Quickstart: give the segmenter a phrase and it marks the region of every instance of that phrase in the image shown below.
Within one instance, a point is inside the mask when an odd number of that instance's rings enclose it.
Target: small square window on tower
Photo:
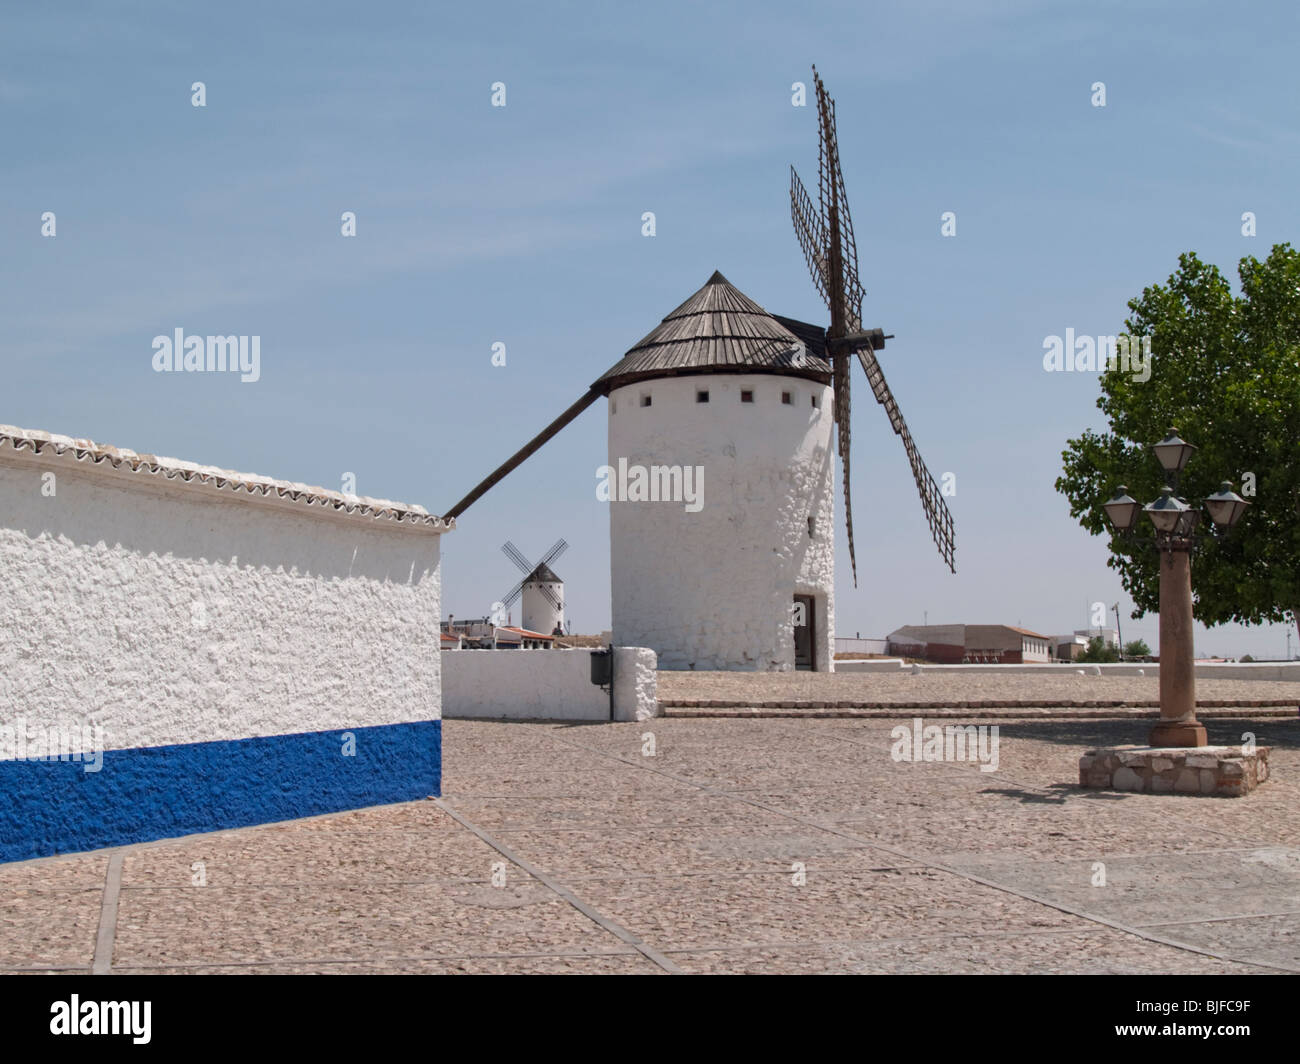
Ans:
[[[811,515],[807,517],[807,526],[809,538],[814,538],[815,534],[815,517]]]
[[[810,395],[811,405],[814,409],[818,407],[818,397],[814,394]]]
[[[651,394],[642,394],[640,404],[643,407],[647,407],[651,406]]]
[[[753,403],[753,390],[742,390],[740,394],[742,403]]]
[[[697,390],[696,399],[696,403],[709,403],[709,390]]]
[[[791,392],[787,391],[782,391],[782,403],[785,405],[793,405],[793,396]]]

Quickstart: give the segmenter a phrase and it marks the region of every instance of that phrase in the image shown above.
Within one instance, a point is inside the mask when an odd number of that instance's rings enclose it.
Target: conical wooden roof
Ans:
[[[557,576],[545,563],[539,563],[530,573],[526,579],[524,584],[539,583],[563,583],[562,579]]]
[[[595,383],[606,392],[635,380],[694,373],[755,372],[809,377],[828,382],[831,367],[806,347],[803,340],[715,271],[704,286],[671,313]]]

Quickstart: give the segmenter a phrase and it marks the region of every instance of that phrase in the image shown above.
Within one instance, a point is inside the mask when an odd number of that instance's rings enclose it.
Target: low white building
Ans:
[[[1051,636],[1050,642],[1054,648],[1054,655],[1057,660],[1071,661],[1079,659],[1087,649],[1088,641],[1084,636],[1076,634]]]
[[[495,624],[491,617],[458,621],[449,621],[441,623],[441,646],[443,650],[457,650],[550,649],[554,647],[556,639],[554,635],[517,626]]]
[[[1085,638],[1085,644],[1093,638],[1100,637],[1106,646],[1119,649],[1119,631],[1113,627],[1098,626],[1086,629],[1075,630],[1073,634]]]
[[[553,649],[556,637],[540,632],[514,626],[505,626],[494,629],[494,649]]]

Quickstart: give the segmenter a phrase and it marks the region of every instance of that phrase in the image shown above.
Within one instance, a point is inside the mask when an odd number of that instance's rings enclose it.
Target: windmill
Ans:
[[[608,464],[596,469],[596,499],[609,503],[612,642],[652,649],[661,669],[736,670],[832,670],[835,626],[834,441],[838,433],[850,554],[857,584],[849,483],[851,358],[856,354],[878,399],[903,442],[934,538],[946,563],[954,569],[953,521],[937,485],[920,458],[875,356],[888,338],[881,329],[863,331],[856,245],[847,206],[835,135],[834,106],[816,77],[821,134],[818,208],[792,170],[792,217],[815,284],[831,312],[830,328],[770,313],[716,271],[559,415],[445,513],[454,519],[601,398],[606,399]],[[515,561],[528,578],[535,570],[521,554]],[[525,579],[507,597],[512,601],[520,590],[538,587]],[[687,499],[688,473],[695,492]]]
[[[555,624],[563,625],[563,582],[549,566],[568,549],[568,543],[561,537],[536,564],[531,563],[510,540],[501,546],[501,551],[523,572],[523,577],[494,607],[494,614],[498,616],[523,595],[523,608],[522,627],[548,635],[552,634]]]
[[[819,195],[817,211],[792,165],[791,170],[791,212],[795,231],[816,288],[830,311],[831,321],[826,333],[826,347],[831,357],[835,416],[842,469],[844,506],[849,550],[855,587],[857,583],[850,488],[851,355],[857,354],[876,399],[885,409],[892,428],[902,439],[935,544],[948,567],[955,573],[955,541],[953,520],[939,488],[921,458],[876,357],[889,337],[879,328],[862,330],[861,307],[865,293],[859,279],[857,251],[838,152],[834,106],[814,65],[819,121]]]

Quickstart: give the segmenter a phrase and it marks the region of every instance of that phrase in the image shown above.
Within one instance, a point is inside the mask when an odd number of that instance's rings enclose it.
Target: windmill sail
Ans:
[[[823,300],[829,302],[829,267],[825,257],[825,250],[828,244],[823,223],[819,215],[815,215],[810,198],[792,165],[791,170],[791,201],[792,219],[798,240],[815,285]]]
[[[835,106],[814,66],[819,122],[819,149],[818,212],[814,215],[811,199],[792,166],[791,171],[791,214],[796,234],[815,286],[831,312],[831,325],[827,332],[827,347],[832,359],[838,439],[843,472],[844,507],[850,558],[856,587],[856,566],[850,490],[851,421],[849,356],[856,352],[877,401],[884,407],[894,432],[901,437],[934,541],[949,569],[955,573],[955,534],[952,516],[937,485],[920,456],[875,355],[885,338],[881,331],[862,332],[861,307],[865,293],[859,280],[857,249],[839,157],[835,120]]]
[[[509,539],[505,544],[502,545],[501,550],[516,566],[523,573],[527,575],[531,572],[533,568],[522,553]]]
[[[955,531],[953,519],[938,485],[924,463],[889,388],[873,351],[858,349],[858,356],[878,401],[885,407],[895,433],[901,436],[934,542],[950,571],[955,573]]]
[[[520,596],[525,583],[528,582],[526,578],[519,581],[500,601],[505,608],[510,608]]]
[[[554,561],[568,549],[569,545],[562,537],[542,558],[538,563],[538,567],[547,566]]]

